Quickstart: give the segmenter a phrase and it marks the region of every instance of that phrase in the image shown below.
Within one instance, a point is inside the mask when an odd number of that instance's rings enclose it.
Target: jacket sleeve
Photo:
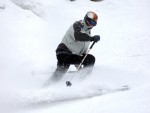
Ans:
[[[81,23],[79,22],[75,22],[73,26],[74,32],[74,36],[76,41],[91,41],[91,38],[88,34],[84,33],[81,32],[81,28],[83,27]]]

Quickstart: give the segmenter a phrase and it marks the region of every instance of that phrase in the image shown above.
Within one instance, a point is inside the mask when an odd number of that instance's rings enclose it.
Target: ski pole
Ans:
[[[93,47],[96,42],[94,41],[87,52],[86,53],[86,54],[77,68],[77,72],[79,70],[87,56],[90,51]],[[72,84],[71,82],[74,77],[75,76],[73,76],[70,81],[66,81],[66,85],[69,86],[73,85]]]

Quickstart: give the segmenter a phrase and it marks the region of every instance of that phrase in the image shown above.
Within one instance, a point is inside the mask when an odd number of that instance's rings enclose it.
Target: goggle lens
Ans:
[[[90,25],[95,26],[96,26],[97,22],[93,20],[90,20],[89,23]]]

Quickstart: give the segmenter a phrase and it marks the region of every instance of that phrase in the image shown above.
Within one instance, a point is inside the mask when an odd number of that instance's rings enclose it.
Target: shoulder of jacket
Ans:
[[[82,20],[78,21],[76,21],[73,25],[74,28],[77,28],[75,27],[79,28],[83,28],[84,27],[84,23],[83,25]]]

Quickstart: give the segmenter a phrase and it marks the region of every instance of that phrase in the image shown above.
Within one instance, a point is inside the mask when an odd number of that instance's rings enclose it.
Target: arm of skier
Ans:
[[[91,38],[88,34],[84,33],[81,32],[82,25],[79,24],[81,23],[76,22],[76,24],[75,22],[73,26],[74,30],[74,36],[76,41],[91,41]]]

